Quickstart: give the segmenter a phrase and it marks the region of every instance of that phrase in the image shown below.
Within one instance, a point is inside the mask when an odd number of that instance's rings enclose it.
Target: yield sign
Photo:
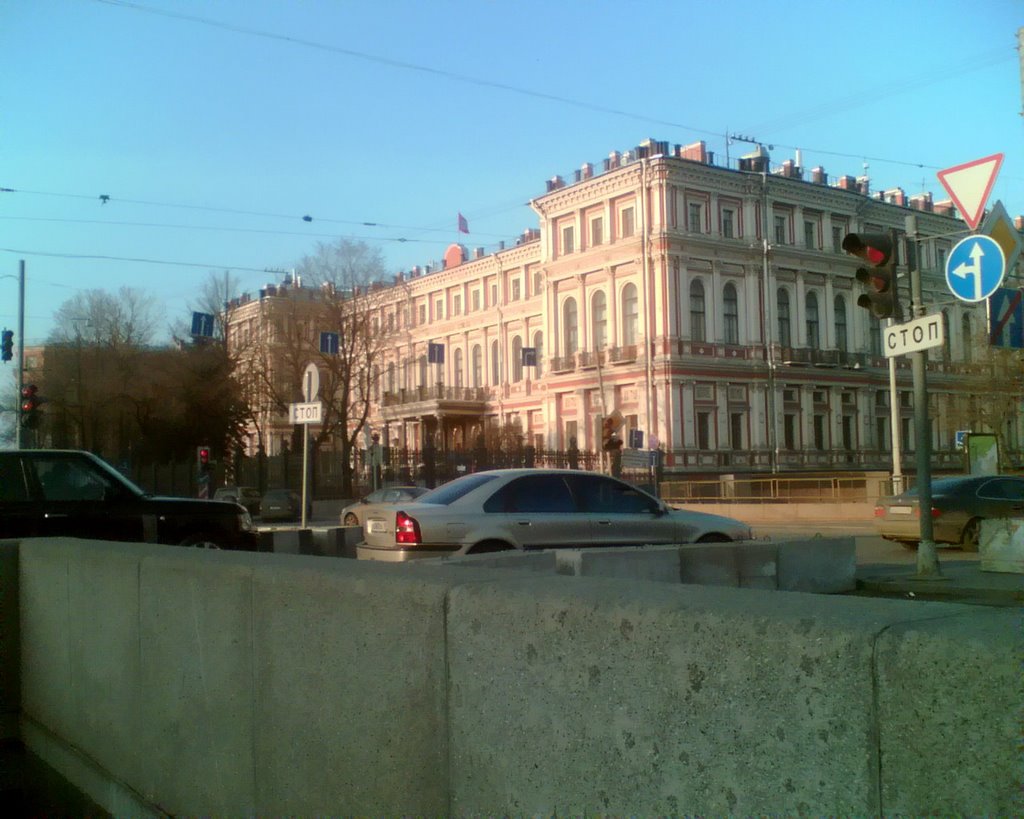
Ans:
[[[964,220],[972,230],[976,229],[982,217],[985,204],[991,191],[1005,154],[999,153],[940,171],[936,174],[940,182],[949,194]]]

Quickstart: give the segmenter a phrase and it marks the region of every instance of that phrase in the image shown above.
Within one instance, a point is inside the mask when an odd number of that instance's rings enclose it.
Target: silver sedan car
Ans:
[[[392,504],[411,500],[427,492],[426,488],[415,486],[392,486],[376,490],[342,509],[340,516],[341,524],[347,526],[356,526],[361,525],[361,519],[368,504],[388,503]]]
[[[677,510],[626,482],[602,474],[572,470],[513,469],[482,472],[460,477],[407,503],[363,507],[364,541],[357,546],[358,558],[395,561],[455,554],[576,547],[629,546],[744,540],[752,538],[749,526],[734,519],[686,510]]]

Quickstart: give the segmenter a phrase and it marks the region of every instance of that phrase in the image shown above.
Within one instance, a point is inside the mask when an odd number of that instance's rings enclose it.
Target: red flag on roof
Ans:
[[[468,222],[466,218],[460,213],[458,215],[458,232],[469,234]]]

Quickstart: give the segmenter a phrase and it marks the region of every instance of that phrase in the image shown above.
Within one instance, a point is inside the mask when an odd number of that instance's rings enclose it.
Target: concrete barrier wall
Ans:
[[[18,577],[18,543],[14,541],[0,541],[0,741],[18,737],[18,717],[20,710],[20,670],[19,666],[20,640]]]
[[[906,812],[1012,813],[1021,809],[1017,763],[1020,635],[1016,612],[957,606],[463,568],[383,565],[305,556],[205,552],[154,546],[39,540],[21,545],[22,731],[29,746],[105,806],[120,813],[222,814],[747,813],[842,812],[861,815]]]

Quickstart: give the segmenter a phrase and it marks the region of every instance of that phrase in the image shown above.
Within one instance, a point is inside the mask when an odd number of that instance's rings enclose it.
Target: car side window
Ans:
[[[44,497],[47,501],[95,501],[104,499],[106,490],[110,484],[103,476],[87,468],[76,460],[56,458],[35,459],[36,477],[42,489]]]
[[[2,456],[0,460],[0,502],[24,502],[29,500],[30,496],[22,465],[21,459],[16,456]]]
[[[578,493],[582,508],[586,511],[614,514],[630,514],[653,513],[657,507],[653,499],[630,485],[611,478],[595,475],[573,475],[574,490]]]
[[[557,475],[539,475],[537,476],[525,476],[512,481],[489,499],[484,505],[485,512],[502,512],[514,514],[533,513],[560,514],[574,513],[578,511],[573,497],[564,479]]]
[[[1024,482],[1002,479],[993,479],[979,488],[978,495],[982,497],[996,499],[1016,500],[1018,501],[1024,499]]]

